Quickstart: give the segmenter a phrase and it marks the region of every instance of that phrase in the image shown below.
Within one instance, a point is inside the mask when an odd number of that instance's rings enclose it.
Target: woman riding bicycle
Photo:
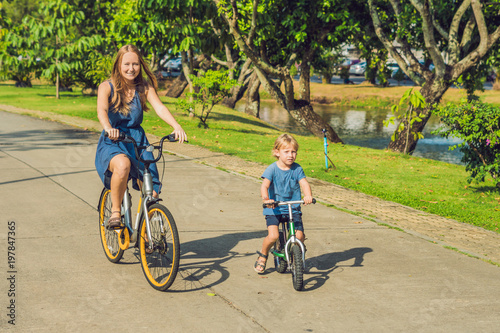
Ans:
[[[157,94],[157,81],[138,50],[134,45],[125,45],[118,51],[113,66],[111,78],[101,83],[98,90],[97,107],[98,118],[103,128],[97,147],[95,163],[96,169],[105,187],[111,189],[112,214],[107,225],[112,228],[122,226],[120,206],[130,177],[133,179],[133,188],[139,189],[138,181],[142,181],[143,164],[136,159],[133,146],[126,143],[112,141],[118,139],[120,131],[134,138],[139,145],[148,145],[145,132],[141,126],[144,111],[148,111],[147,102],[151,105],[159,117],[174,129],[175,138],[181,143],[187,140],[187,135],[174,118],[166,106],[162,103]],[[154,192],[156,198],[160,192],[161,186],[156,165],[151,165],[150,170],[153,176]],[[142,75],[146,74],[148,80]],[[107,133],[108,137],[103,134]]]

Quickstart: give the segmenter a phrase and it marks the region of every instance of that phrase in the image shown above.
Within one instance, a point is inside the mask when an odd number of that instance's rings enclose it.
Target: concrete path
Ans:
[[[59,124],[0,111],[0,228],[1,266],[4,272],[1,302],[4,313],[0,322],[0,330],[9,329],[17,332],[125,332],[149,329],[153,332],[338,332],[497,332],[500,325],[500,268],[445,248],[416,235],[388,228],[369,220],[318,204],[303,208],[307,239],[307,270],[304,292],[293,291],[290,274],[277,274],[270,263],[265,275],[254,274],[252,266],[266,232],[260,208],[259,183],[253,178],[223,171],[198,163],[194,158],[166,155],[163,200],[176,219],[182,243],[181,270],[172,288],[162,294],[150,288],[143,275],[134,249],[128,250],[120,264],[111,264],[103,255],[98,232],[97,200],[102,186],[93,166],[97,135]]]

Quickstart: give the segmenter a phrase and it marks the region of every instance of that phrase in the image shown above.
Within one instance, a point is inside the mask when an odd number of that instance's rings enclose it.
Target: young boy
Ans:
[[[269,251],[278,238],[279,234],[278,227],[280,222],[288,221],[289,217],[288,206],[276,206],[272,204],[276,201],[282,201],[301,200],[301,187],[304,194],[304,204],[308,204],[312,203],[312,194],[310,186],[305,177],[304,171],[300,165],[295,162],[299,146],[296,140],[290,134],[283,134],[276,139],[273,150],[273,154],[278,160],[269,166],[264,172],[262,176],[263,182],[261,186],[261,195],[264,204],[269,204],[268,208],[264,208],[263,213],[265,215],[268,231],[268,236],[264,239],[261,252],[257,251],[259,255],[254,265],[254,270],[259,274],[264,273]],[[304,242],[305,236],[301,216],[300,205],[295,205],[292,208],[292,213],[296,229],[296,236],[300,241]]]

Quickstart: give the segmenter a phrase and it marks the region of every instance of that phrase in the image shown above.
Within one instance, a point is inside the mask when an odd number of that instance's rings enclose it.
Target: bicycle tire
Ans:
[[[304,267],[302,257],[302,251],[298,245],[292,245],[291,250],[291,268],[293,284],[295,290],[299,291],[303,289],[303,281]]]
[[[142,269],[145,276],[151,286],[156,290],[165,291],[171,286],[176,277],[179,265],[180,253],[180,245],[178,233],[173,216],[165,206],[158,204],[153,204],[148,209],[148,214],[150,222],[153,247],[153,253],[146,253],[146,249],[148,245],[147,231],[145,219],[142,220],[140,228],[139,250]]]
[[[274,259],[275,268],[278,273],[282,273],[286,272],[287,268],[287,263],[285,259],[281,257],[275,256]],[[280,230],[279,234],[279,238],[274,245],[274,249],[276,252],[283,253],[285,242],[284,232]]]
[[[101,239],[101,243],[105,254],[108,260],[114,263],[119,262],[123,256],[124,250],[120,248],[120,242],[119,237],[124,234],[119,232],[121,230],[108,229],[104,227],[104,221],[108,220],[111,216],[112,209],[111,202],[111,191],[105,188],[102,192],[100,197],[99,204],[99,228]]]

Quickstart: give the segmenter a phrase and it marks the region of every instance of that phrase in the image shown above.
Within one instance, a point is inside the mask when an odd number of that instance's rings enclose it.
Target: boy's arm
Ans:
[[[304,195],[304,204],[307,205],[312,203],[312,191],[310,186],[306,178],[302,178],[299,182],[300,185],[303,193]]]
[[[261,196],[264,204],[271,204],[275,201],[273,199],[269,199],[268,189],[269,189],[271,182],[269,179],[265,178],[263,178],[263,181],[261,187]]]

